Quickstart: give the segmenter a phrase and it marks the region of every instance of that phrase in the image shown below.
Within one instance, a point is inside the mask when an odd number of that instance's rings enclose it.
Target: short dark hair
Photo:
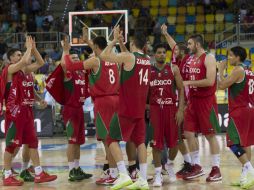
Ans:
[[[143,32],[137,32],[134,34],[134,38],[133,41],[134,39],[134,44],[137,48],[142,49],[143,49],[146,44],[147,40]]]
[[[184,51],[184,54],[188,54],[189,52],[189,50],[184,42],[179,42],[175,45],[177,45],[180,51]]]
[[[10,57],[18,51],[22,51],[21,50],[17,48],[14,48],[10,49],[7,53],[7,57],[9,61],[10,59]]]
[[[104,50],[107,46],[107,42],[105,37],[101,36],[98,36],[94,38],[93,41],[94,46],[95,44],[102,50]]]
[[[234,53],[233,54],[237,57],[238,55],[240,57],[240,61],[243,62],[244,62],[247,56],[247,54],[245,48],[244,48],[240,46],[236,46],[230,49],[230,51]]]
[[[166,45],[162,43],[157,44],[155,45],[153,50],[154,52],[155,54],[156,52],[159,48],[164,48],[166,51]]]
[[[189,39],[193,39],[196,43],[200,43],[201,47],[204,47],[204,40],[202,35],[200,34],[195,34],[191,36],[190,35]]]
[[[77,49],[70,49],[69,53],[72,55],[73,54],[78,54],[79,56],[79,53]]]

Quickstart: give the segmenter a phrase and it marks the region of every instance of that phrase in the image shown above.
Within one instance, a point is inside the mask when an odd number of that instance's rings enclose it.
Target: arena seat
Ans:
[[[204,23],[205,19],[204,15],[197,15],[196,18],[196,22],[199,23]]]
[[[225,28],[225,24],[223,23],[216,23],[215,27],[215,31],[218,32],[222,32]]]
[[[168,14],[171,15],[176,15],[177,11],[176,7],[169,7],[168,10]]]
[[[225,22],[234,22],[234,15],[231,13],[226,13],[225,16]]]
[[[174,16],[169,16],[167,17],[167,21],[169,24],[173,24],[172,25],[176,23],[176,17]]]
[[[159,2],[161,7],[167,7],[168,5],[168,0],[160,0]]]
[[[177,0],[168,0],[169,3],[167,3],[171,6],[175,6],[176,8],[177,4]]]
[[[211,33],[214,32],[214,24],[208,24],[210,23],[206,24],[205,25],[205,29],[207,33]]]
[[[179,24],[177,25],[176,26],[176,32],[179,34],[184,34],[185,32],[185,25]]]
[[[197,15],[204,14],[204,7],[201,5],[200,5],[196,7],[196,11]]]
[[[166,7],[161,7],[159,10],[159,15],[162,16],[167,16],[168,14],[168,8]]]
[[[141,3],[142,7],[146,8],[150,8],[150,1],[146,0],[142,0],[142,2]]]
[[[192,15],[187,15],[186,18],[186,23],[189,24],[194,24],[196,21],[196,16]]]
[[[176,29],[175,25],[169,25],[167,31],[168,29],[168,33],[172,35],[173,34],[175,33]]]
[[[195,30],[195,25],[193,24],[187,24],[185,29],[187,34],[193,34]]]
[[[196,13],[196,7],[194,6],[188,6],[187,9],[187,14],[190,15],[195,15]]]
[[[155,8],[159,6],[159,1],[157,0],[150,0],[150,6]]]
[[[204,24],[200,24],[202,23],[196,25],[196,32],[201,33],[203,33],[205,28],[204,29]]]
[[[182,16],[177,16],[176,19],[177,24],[184,24],[185,22],[185,16],[184,16],[180,15]]]
[[[161,17],[158,17],[158,21],[161,25],[167,22],[167,17],[163,16],[159,16]]]
[[[213,14],[206,14],[205,16],[207,24],[208,23],[214,23],[214,19],[215,19]]]
[[[138,17],[139,15],[140,9],[135,9],[137,8],[133,9],[132,8],[133,15],[134,17]]]
[[[216,23],[220,22],[224,22],[224,14],[220,13],[216,14],[215,17]]]
[[[158,8],[152,8],[154,7],[150,8],[150,15],[153,17],[157,17],[158,13]]]
[[[185,40],[185,39],[184,35],[177,34],[175,37],[175,41],[178,42],[184,42]]]
[[[185,15],[186,13],[186,7],[182,6],[180,7],[178,7],[177,10],[178,15]]]

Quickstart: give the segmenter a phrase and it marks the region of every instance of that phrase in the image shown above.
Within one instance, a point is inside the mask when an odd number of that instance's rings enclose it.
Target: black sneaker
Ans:
[[[182,169],[176,173],[176,177],[179,178],[183,178],[183,174],[184,175],[189,172],[190,172],[192,168],[191,164],[185,161],[184,162]]]
[[[34,182],[34,178],[28,170],[27,169],[22,171],[21,172],[19,176],[24,182]]]
[[[83,177],[81,178],[84,179],[88,179],[92,177],[94,175],[86,173],[80,168],[82,167],[78,167],[78,169],[76,169],[78,174]]]
[[[71,181],[79,181],[83,179],[83,178],[79,173],[77,170],[78,169],[73,168],[69,173],[69,177],[68,180]]]

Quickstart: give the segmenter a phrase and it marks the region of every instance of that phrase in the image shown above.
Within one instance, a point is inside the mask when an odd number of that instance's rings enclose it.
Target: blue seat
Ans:
[[[168,28],[168,33],[170,34],[174,34],[176,29],[175,25],[169,25]]]
[[[251,48],[250,49],[250,54],[254,54],[254,47],[253,47]]]
[[[177,4],[177,0],[167,0],[170,2],[168,4],[171,6],[175,6],[176,8]]]
[[[234,22],[234,14],[230,13],[226,13],[225,16],[225,21],[228,22]]]
[[[186,23],[189,24],[194,24],[196,21],[196,16],[192,15],[188,15],[187,17],[186,15]]]
[[[176,42],[184,42],[185,40],[185,39],[184,35],[176,35],[175,38]]]
[[[247,67],[251,67],[251,60],[245,60],[243,63],[243,65]]]
[[[159,22],[162,26],[162,24],[167,23],[167,17],[163,16],[160,16],[158,19]]]
[[[217,62],[218,61],[222,61],[227,59],[227,56],[225,55],[220,54],[215,56]]]

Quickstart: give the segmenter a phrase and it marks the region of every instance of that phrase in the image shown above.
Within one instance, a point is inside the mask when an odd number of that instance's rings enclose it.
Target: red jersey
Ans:
[[[33,74],[25,74],[21,71],[19,71],[14,74],[13,73],[12,82],[10,88],[9,93],[6,104],[6,114],[10,115],[13,117],[15,117],[17,113],[19,113],[21,105],[22,106],[32,106],[34,102],[34,79],[32,75]]]
[[[100,61],[99,69],[98,69],[97,73],[93,73],[93,71],[92,70],[89,76],[89,87],[92,98],[97,98],[95,97],[101,96],[118,95],[119,93],[119,73],[118,66],[116,63],[112,63],[104,61]]]
[[[244,72],[245,72],[245,76],[242,82],[238,83],[235,83],[228,88],[229,106],[229,112],[231,112],[235,109],[241,107],[248,107],[250,103],[254,105],[253,103],[254,97],[254,74],[252,71],[245,69]]]
[[[85,77],[85,71],[79,71],[69,72],[67,71],[66,75],[69,80],[64,82],[64,86],[65,90],[64,89],[65,97],[65,105],[72,107],[79,107],[83,105],[86,97],[86,90],[85,86],[86,82]]]
[[[189,76],[189,80],[201,80],[206,78],[206,70],[205,63],[206,53],[204,53],[198,58],[195,56],[194,55],[190,57],[189,62],[190,60]],[[213,86],[209,87],[200,87],[190,86],[189,96],[192,97],[205,97],[213,95],[215,95],[216,89],[216,81]]]
[[[176,92],[176,87],[175,78],[172,69],[172,64],[166,64],[162,70],[159,70],[156,66],[152,66],[151,68],[151,72],[150,91],[150,105],[164,105],[162,106],[176,105],[176,101],[177,97]]]
[[[135,63],[131,71],[125,71],[122,64],[121,73],[120,84],[119,105],[120,103],[119,111],[119,115],[135,118],[144,118],[145,114],[145,109],[147,97],[149,86],[151,71],[150,57],[142,53],[134,52],[135,59]]]
[[[174,62],[172,59],[172,63],[178,66],[179,70],[183,80],[184,81],[188,80],[190,61],[189,63],[190,59],[190,55],[188,53],[187,56],[186,54],[182,60],[176,58]]]

